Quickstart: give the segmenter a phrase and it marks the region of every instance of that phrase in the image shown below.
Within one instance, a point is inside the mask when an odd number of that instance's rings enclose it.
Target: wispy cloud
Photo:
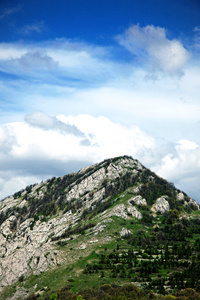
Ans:
[[[41,33],[44,29],[45,31],[46,27],[43,21],[38,21],[40,22],[36,22],[32,24],[28,24],[23,26],[20,31],[21,31],[21,33],[25,35],[29,35],[33,33]]]
[[[8,8],[8,7],[3,9],[3,10],[0,14],[0,20],[1,20],[19,11],[20,9],[21,11],[21,6],[16,6],[18,7]]]
[[[194,43],[193,47],[195,50],[200,51],[200,26],[196,26],[193,31],[194,31]]]
[[[117,63],[116,65],[106,58],[106,49],[99,47],[93,47],[86,44],[75,42],[71,42],[63,39],[50,42],[45,42],[34,44],[12,43],[14,44],[0,44],[0,69],[6,73],[37,77],[41,77],[44,75],[43,79],[47,82],[49,77],[46,71],[51,69],[55,70],[54,76],[55,80],[59,79],[70,80],[78,80],[86,82],[91,82],[92,84],[112,78],[116,73]],[[53,73],[49,74],[51,78]],[[43,75],[42,69],[44,73]]]

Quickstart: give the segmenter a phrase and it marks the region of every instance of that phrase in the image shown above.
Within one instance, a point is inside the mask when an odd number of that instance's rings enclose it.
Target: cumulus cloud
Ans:
[[[169,181],[174,182],[176,186],[186,192],[200,202],[200,190],[197,184],[200,178],[199,176],[200,172],[200,145],[190,140],[182,139],[173,144],[165,145],[165,150],[161,156],[157,155],[157,162],[155,161],[151,166],[157,174],[163,177],[168,179]],[[159,147],[158,150],[159,153]]]
[[[171,177],[173,181],[177,181],[183,178],[189,178],[198,174],[200,174],[200,146],[195,143],[191,141],[185,140],[181,140],[177,142],[176,142],[174,146],[174,150],[173,153],[169,153],[162,158],[162,161],[161,166],[159,170],[159,173],[168,177],[170,176]]]
[[[149,25],[145,27],[141,27],[138,25],[133,25],[123,34],[117,36],[118,42],[126,48],[133,54],[137,57],[142,58],[145,60],[149,60],[152,68],[152,70],[160,70],[168,74],[176,74],[182,72],[182,70],[189,57],[189,54],[180,41],[173,39],[171,40],[167,38],[165,29],[157,26]]]
[[[0,154],[6,154],[8,155],[12,149],[13,146],[17,144],[17,142],[15,134],[13,129],[12,126],[6,125],[2,125],[4,126],[0,126]]]
[[[0,156],[1,171],[0,176],[1,185],[0,198],[4,197],[10,182],[10,192],[7,194],[12,194],[17,185],[16,182],[26,182],[30,184],[30,178],[38,179],[37,181],[48,178],[52,176],[60,176],[79,169],[80,168],[97,162],[109,157],[127,154],[134,156],[138,149],[154,147],[154,139],[141,130],[136,126],[128,127],[115,123],[104,117],[100,117],[96,118],[88,115],[82,115],[74,117],[62,115],[55,117],[50,117],[40,113],[36,113],[31,116],[25,117],[28,122],[18,122],[8,124],[13,129],[6,133],[9,141],[10,154],[5,154],[3,158]],[[11,139],[14,134],[15,140]],[[15,182],[12,187],[11,182]]]
[[[129,127],[113,122],[107,118],[102,116],[96,118],[88,115],[80,115],[76,117],[60,115],[57,117],[64,122],[68,122],[77,126],[77,128],[81,129],[84,133],[90,140],[92,147],[90,148],[95,154],[96,161],[99,161],[105,158],[126,154],[130,155],[134,155],[138,149],[145,148],[150,148],[154,147],[154,139],[143,131],[137,126],[133,125]]]

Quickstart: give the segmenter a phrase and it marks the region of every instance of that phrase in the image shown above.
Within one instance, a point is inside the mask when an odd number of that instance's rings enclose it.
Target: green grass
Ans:
[[[3,290],[1,294],[0,292],[0,299],[6,299],[12,297],[16,291],[16,284],[12,284],[14,285],[6,286]]]
[[[85,287],[94,288],[106,283],[111,283],[114,281],[113,278],[108,277],[106,271],[104,271],[104,277],[101,277],[101,273],[95,274],[83,274],[83,267],[90,261],[94,261],[98,256],[94,250],[90,255],[77,261],[77,262],[68,266],[63,266],[55,268],[57,269],[50,270],[37,276],[38,275],[31,275],[23,282],[18,281],[15,285],[6,287],[0,295],[0,299],[6,299],[12,296],[15,292],[17,286],[36,293],[41,290],[45,288],[45,295],[47,292],[50,296],[54,292],[66,286],[72,289],[72,291],[76,293],[81,289]],[[113,249],[113,244],[108,244],[104,247],[108,249]],[[43,295],[37,298],[39,299],[43,299]],[[37,285],[37,287],[34,291],[33,287]],[[127,282],[127,278],[126,280],[122,280],[123,282]],[[104,253],[106,249],[102,249]]]
[[[159,272],[159,273],[161,276],[162,277],[167,277],[169,274],[169,270],[167,269],[161,269]]]
[[[121,197],[120,201],[121,199],[121,202],[125,202],[129,200],[132,196],[131,194],[124,192],[122,193],[120,199]]]

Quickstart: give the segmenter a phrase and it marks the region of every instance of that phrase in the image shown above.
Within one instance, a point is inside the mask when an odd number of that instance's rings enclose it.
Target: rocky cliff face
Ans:
[[[110,224],[114,224],[113,216],[125,220],[137,218],[142,220],[144,207],[154,218],[157,213],[162,214],[170,210],[182,207],[182,211],[190,209],[199,210],[199,205],[183,192],[178,190],[130,157],[125,156],[108,160],[90,167],[82,169],[77,173],[73,173],[59,178],[55,178],[27,188],[0,202],[0,289],[15,282],[21,278],[32,274],[38,274],[62,264],[67,264],[81,255],[85,256],[95,243],[102,244],[114,238],[107,230]],[[124,228],[118,233],[121,238],[130,233],[128,229]],[[70,246],[63,252],[58,246],[65,244]],[[71,252],[74,246],[79,253]],[[85,237],[80,233],[85,232]]]

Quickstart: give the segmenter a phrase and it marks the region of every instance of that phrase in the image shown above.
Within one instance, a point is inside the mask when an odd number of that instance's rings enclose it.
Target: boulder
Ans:
[[[177,194],[177,200],[180,201],[184,200],[184,198],[185,198],[183,193],[181,192]]]
[[[168,199],[168,196],[163,196],[157,199],[155,204],[151,207],[151,211],[156,212],[165,213],[163,212],[169,211],[170,208],[169,203],[166,199]]]
[[[131,234],[131,231],[125,228],[122,228],[121,232],[120,233],[120,237],[123,238]]]

